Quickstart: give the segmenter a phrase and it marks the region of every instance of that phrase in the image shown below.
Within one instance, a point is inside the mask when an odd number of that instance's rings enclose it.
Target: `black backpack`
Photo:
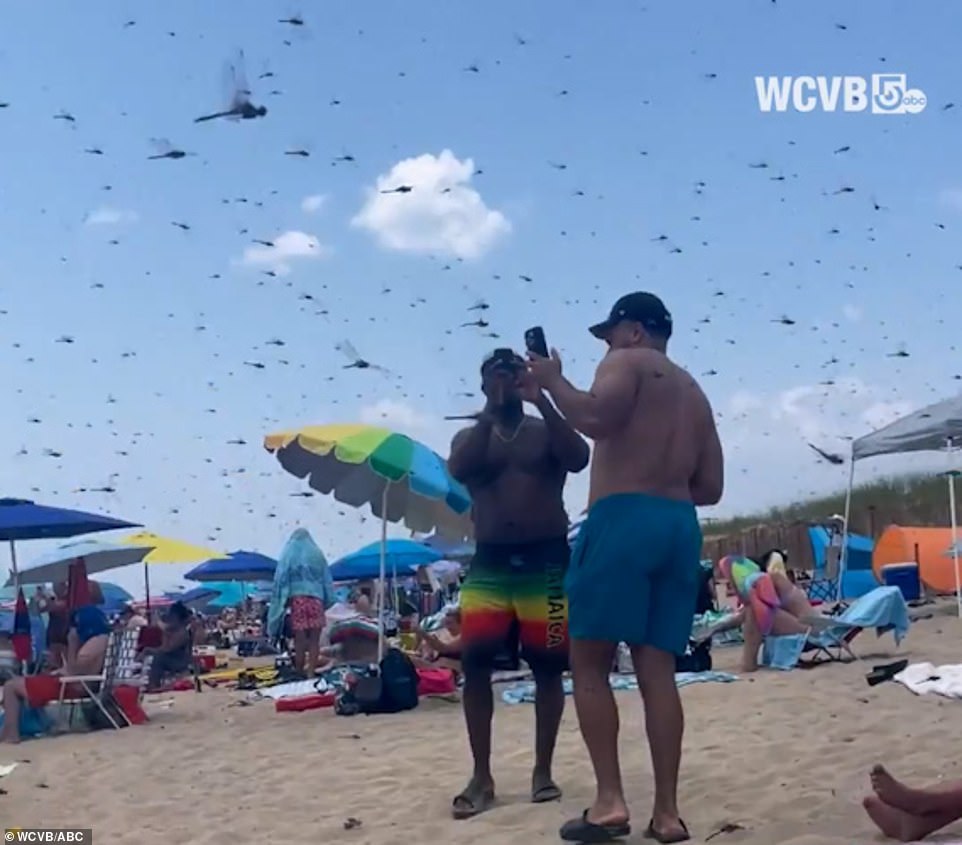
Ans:
[[[360,678],[355,687],[339,696],[335,703],[335,712],[342,715],[395,713],[413,709],[418,706],[418,677],[416,669],[410,658],[398,649],[393,648],[388,650],[382,659],[377,676]]]

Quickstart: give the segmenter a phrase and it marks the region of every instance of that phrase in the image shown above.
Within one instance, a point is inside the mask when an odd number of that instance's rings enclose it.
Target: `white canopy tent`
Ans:
[[[922,451],[945,451],[950,455],[962,445],[962,394],[920,409],[854,441],[852,447],[850,475],[845,505],[842,552],[838,584],[838,597],[841,598],[842,580],[847,568],[847,539],[856,461],[874,456]],[[962,619],[962,590],[959,567],[959,544],[957,540],[957,524],[954,473],[947,473],[949,506],[954,552],[953,556],[958,612]]]

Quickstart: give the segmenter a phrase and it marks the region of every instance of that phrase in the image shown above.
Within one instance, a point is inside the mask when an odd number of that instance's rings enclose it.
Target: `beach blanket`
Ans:
[[[708,671],[704,672],[690,672],[676,673],[675,678],[678,688],[697,683],[712,682],[728,683],[738,679],[736,675],[722,672]],[[502,691],[501,696],[503,703],[508,704],[533,703],[535,699],[535,685],[532,680],[513,684]],[[638,690],[637,679],[633,676],[618,674],[612,674],[609,679],[612,690]],[[565,695],[571,695],[573,691],[573,682],[571,678],[565,678],[563,684]]]
[[[894,677],[894,681],[898,682],[917,695],[935,694],[954,699],[962,699],[962,664],[954,664],[936,666],[928,662],[911,664]]]

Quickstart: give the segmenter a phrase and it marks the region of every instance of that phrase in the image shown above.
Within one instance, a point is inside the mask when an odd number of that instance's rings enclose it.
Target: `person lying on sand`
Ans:
[[[910,787],[897,780],[880,764],[871,770],[870,778],[874,794],[867,796],[863,799],[863,806],[871,819],[884,835],[903,842],[910,842],[920,840],[962,818],[962,781],[954,781],[921,788]]]
[[[444,626],[437,634],[418,628],[416,634],[420,648],[418,654],[412,657],[415,665],[424,668],[440,667],[452,669],[458,675],[462,673],[461,652],[460,611],[456,608],[449,611],[444,618]]]

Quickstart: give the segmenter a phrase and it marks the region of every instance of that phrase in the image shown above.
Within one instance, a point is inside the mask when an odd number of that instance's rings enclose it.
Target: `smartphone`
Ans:
[[[544,332],[542,326],[535,326],[525,331],[525,344],[528,351],[534,354],[545,358],[549,357],[549,353]]]

